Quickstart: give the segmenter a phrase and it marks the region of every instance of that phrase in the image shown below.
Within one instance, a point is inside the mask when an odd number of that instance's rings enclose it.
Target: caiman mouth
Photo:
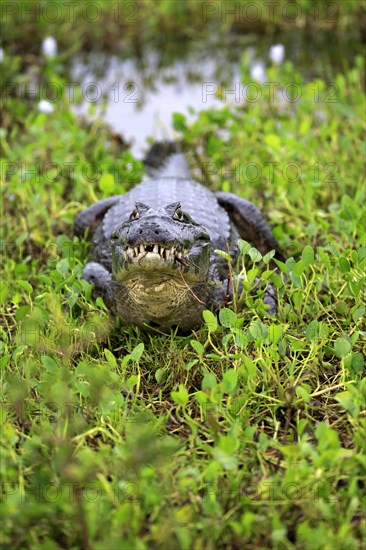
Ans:
[[[165,262],[163,263],[172,265],[176,262],[177,264],[186,265],[186,261],[188,258],[189,250],[169,244],[155,243],[138,243],[133,246],[127,246],[123,251],[123,256],[125,261],[131,263],[146,263],[156,263]]]

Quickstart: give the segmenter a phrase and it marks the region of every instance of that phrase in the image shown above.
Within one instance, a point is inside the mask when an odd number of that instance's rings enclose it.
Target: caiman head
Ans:
[[[151,327],[162,330],[168,330],[176,325],[185,331],[200,324],[202,310],[208,306],[209,297],[208,284],[208,275],[210,260],[210,238],[205,229],[182,210],[180,203],[174,203],[155,210],[144,203],[138,202],[130,216],[111,236],[112,262],[112,270],[115,287],[115,295],[118,313],[125,325],[131,323],[144,328]]]

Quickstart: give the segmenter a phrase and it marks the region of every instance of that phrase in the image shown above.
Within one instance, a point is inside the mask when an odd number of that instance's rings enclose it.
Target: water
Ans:
[[[196,60],[194,66],[195,74],[201,75],[201,82],[192,77],[192,63],[188,60],[178,60],[170,67],[159,72],[159,76],[151,86],[146,83],[141,72],[135,62],[131,60],[122,61],[112,56],[107,70],[102,78],[97,78],[90,72],[86,71],[87,67],[78,61],[74,64],[73,79],[80,80],[83,92],[84,101],[77,112],[85,114],[91,111],[90,107],[99,105],[94,116],[100,116],[128,141],[131,142],[131,150],[137,157],[141,157],[146,146],[146,141],[149,136],[158,139],[173,139],[175,134],[172,125],[172,113],[177,112],[185,114],[188,119],[194,119],[194,112],[220,105],[220,101],[213,96],[213,90],[218,86],[214,75],[216,67],[211,59]],[[239,63],[231,66],[231,81],[239,81]],[[107,96],[107,101],[100,100],[96,104],[95,99],[102,95]],[[95,81],[96,87],[92,87]]]
[[[131,150],[137,158],[141,158],[148,147],[146,139],[172,139],[176,135],[172,126],[172,116],[174,112],[184,113],[189,120],[195,118],[195,112],[214,107],[220,108],[223,104],[212,92],[222,82],[228,91],[240,83],[240,64],[246,64],[254,81],[261,71],[253,68],[270,65],[268,55],[271,44],[282,43],[285,47],[285,59],[290,59],[297,70],[301,70],[306,78],[320,77],[329,81],[334,67],[338,70],[348,68],[338,55],[341,47],[337,36],[310,39],[305,33],[293,32],[280,36],[228,36],[218,44],[211,39],[174,46],[173,56],[169,48],[158,51],[151,46],[146,46],[135,56],[124,57],[108,56],[99,52],[86,58],[75,58],[72,69],[72,80],[81,83],[83,101],[76,109],[78,113],[92,117],[100,117],[109,124],[131,144]],[[227,93],[225,105],[239,100],[236,95]]]

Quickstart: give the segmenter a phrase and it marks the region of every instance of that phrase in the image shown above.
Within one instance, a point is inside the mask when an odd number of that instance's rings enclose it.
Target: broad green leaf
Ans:
[[[340,257],[338,260],[339,265],[342,273],[346,273],[350,271],[350,265],[348,259],[344,257]]]
[[[127,355],[123,357],[121,364],[123,370],[125,368],[131,359],[131,355],[129,354],[127,354]]]
[[[164,370],[161,368],[160,368],[156,370],[155,374],[155,378],[158,384],[160,384],[164,377]]]
[[[57,262],[56,268],[59,273],[65,276],[68,273],[69,269],[69,263],[67,259],[65,257]]]
[[[243,360],[247,372],[248,374],[248,378],[255,378],[257,374],[257,368],[255,364],[250,357],[244,355]]]
[[[222,308],[219,313],[219,319],[222,326],[227,327],[235,327],[237,319],[237,318],[234,312],[228,308]]]
[[[365,360],[364,356],[362,352],[355,352],[357,353],[352,353],[352,359],[351,363],[353,370],[357,373],[362,373],[363,370],[365,366]]]
[[[253,262],[259,262],[262,258],[262,254],[255,248],[253,247],[252,246],[248,252],[248,253]]]
[[[304,387],[305,386],[298,386],[296,389],[296,393],[301,399],[307,403],[310,401],[311,397],[309,393]]]
[[[199,391],[194,394],[195,398],[200,405],[203,404],[207,403],[208,399],[208,398],[207,394],[202,391]]]
[[[26,306],[21,306],[16,310],[15,317],[16,320],[19,321],[23,319],[29,313],[31,309],[29,305],[24,305]]]
[[[230,369],[224,373],[223,378],[221,385],[224,390],[225,391],[229,393],[233,393],[236,388],[238,380],[238,372],[233,369]]]
[[[292,300],[294,305],[298,308],[302,305],[303,299],[303,292],[299,290],[296,290],[292,295]]]
[[[351,350],[352,349],[352,345],[349,341],[349,340],[344,337],[340,337],[335,341],[334,348],[337,357],[342,358],[346,356]]]
[[[315,434],[318,441],[319,450],[323,451],[330,448],[334,450],[340,448],[340,443],[338,433],[333,429],[325,422],[319,422],[316,426],[315,430]]]
[[[172,116],[173,120],[173,128],[178,131],[183,133],[186,129],[186,116],[183,114],[175,112]]]
[[[244,256],[244,255],[248,254],[249,251],[252,247],[252,245],[246,241],[242,239],[239,239],[238,241],[238,245],[240,253]]]
[[[214,387],[217,385],[217,381],[216,378],[213,373],[206,372],[204,375],[202,382],[202,390],[215,388]]]
[[[355,323],[356,322],[361,318],[361,317],[365,315],[366,308],[362,305],[361,305],[352,313],[352,317]]]
[[[58,366],[54,359],[48,356],[42,356],[41,359],[41,361],[43,365],[49,373],[53,374],[57,372],[58,368]]]
[[[140,359],[144,350],[144,344],[141,342],[134,348],[130,355],[132,360],[138,362],[139,362]]]
[[[183,406],[186,405],[189,399],[189,396],[187,388],[184,385],[180,384],[179,386],[179,390],[177,391],[172,391],[171,394],[172,399],[178,404]]]
[[[126,383],[129,389],[132,389],[138,383],[138,379],[137,375],[133,374],[127,379]]]
[[[222,435],[220,432],[218,435],[218,447],[223,451],[231,455],[235,453],[235,452],[238,448],[239,443],[238,439],[231,435]]]
[[[304,418],[302,418],[297,421],[297,432],[298,436],[301,436],[308,423],[308,420]]]
[[[217,330],[218,324],[216,316],[209,310],[204,310],[202,314],[203,314],[203,318],[207,327],[209,331],[210,332],[214,332]]]
[[[273,258],[275,254],[275,250],[271,250],[271,251],[264,255],[263,258],[263,262],[266,264],[268,264],[272,258]]]
[[[32,293],[33,289],[31,285],[26,281],[22,280],[18,280],[17,283],[21,288],[25,289],[28,293]]]
[[[98,296],[95,301],[95,304],[102,309],[107,310],[107,308],[104,302],[102,297],[100,296]]]
[[[248,283],[253,283],[258,274],[258,268],[252,268],[247,272],[247,276],[246,281],[248,281]]]
[[[306,265],[305,261],[304,260],[300,260],[294,265],[292,270],[295,276],[300,277],[303,273],[305,269]]]
[[[104,354],[110,367],[113,368],[115,368],[117,364],[117,362],[116,358],[113,354],[109,349],[104,349]]]
[[[288,268],[286,264],[283,262],[275,258],[274,257],[274,261],[281,271],[282,273],[286,273],[288,272]]]
[[[249,332],[255,341],[256,340],[260,339],[266,336],[268,331],[266,327],[258,320],[254,321],[253,320],[249,326]]]
[[[273,344],[277,344],[281,338],[283,334],[283,326],[281,325],[270,325],[268,328],[268,337],[269,341]]]
[[[353,295],[357,298],[363,288],[366,280],[362,279],[361,280],[357,282],[355,281],[351,281],[349,282],[349,286]]]
[[[202,344],[198,341],[196,340],[192,340],[191,339],[190,344],[195,351],[197,352],[200,357],[202,357],[204,353],[204,348]]]
[[[308,245],[306,245],[303,250],[302,253],[302,259],[306,265],[313,265],[314,263],[314,252],[312,248]]]
[[[1,285],[0,290],[0,303],[5,303],[7,298],[9,294],[9,288],[5,285]]]
[[[360,408],[358,404],[355,399],[355,397],[353,393],[349,391],[345,391],[339,393],[335,395],[335,400],[339,402],[342,408],[346,410],[353,416],[357,419],[359,412]]]
[[[318,329],[319,323],[315,320],[314,320],[310,322],[311,323],[307,326],[306,333],[306,337],[308,341],[317,341],[318,337]]]

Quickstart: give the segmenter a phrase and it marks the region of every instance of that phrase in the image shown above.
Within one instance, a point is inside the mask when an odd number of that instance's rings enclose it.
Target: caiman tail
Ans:
[[[147,153],[143,161],[144,164],[148,172],[148,176],[152,178],[163,178],[168,177],[189,178],[189,167],[178,143],[173,141],[158,141],[153,144]]]

